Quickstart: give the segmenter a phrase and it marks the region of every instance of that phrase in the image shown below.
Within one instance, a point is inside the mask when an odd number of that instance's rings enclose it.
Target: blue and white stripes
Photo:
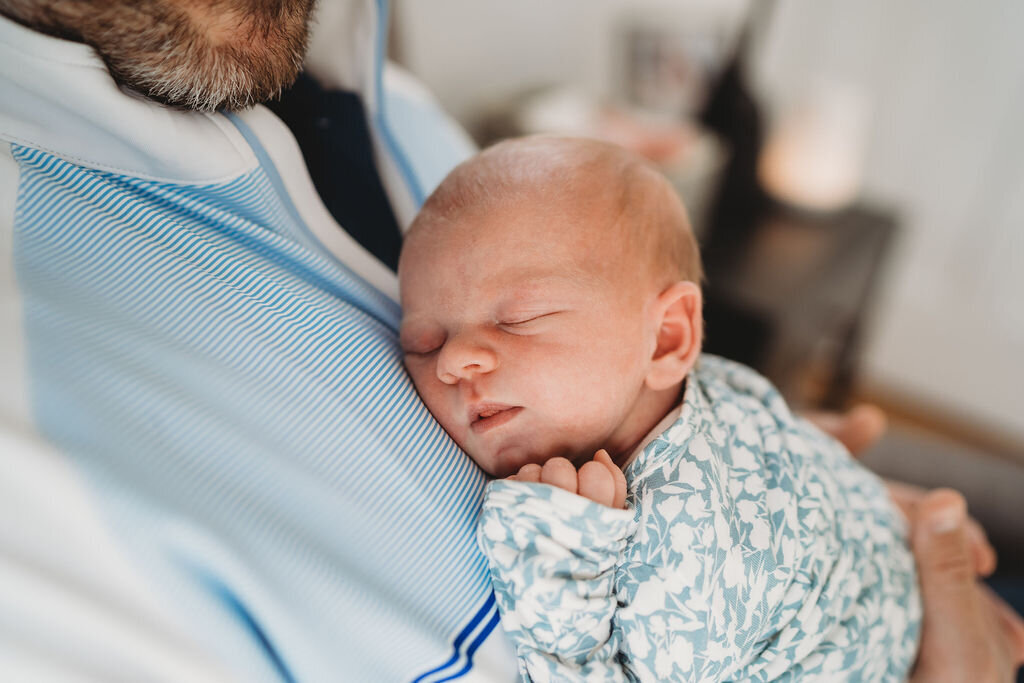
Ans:
[[[467,673],[472,666],[474,654],[499,623],[500,617],[496,601],[492,595],[454,640],[452,656],[442,664],[418,676],[412,683],[442,683],[456,679]]]
[[[322,251],[261,168],[223,184],[202,186],[161,183],[83,168],[39,150],[11,146],[21,173],[14,237],[15,269],[23,298],[33,410],[39,429],[87,472],[102,492],[117,531],[184,615],[196,615],[195,633],[256,678],[309,680],[440,680],[459,675],[496,621],[485,562],[474,544],[474,529],[484,478],[428,414],[401,368],[395,333],[399,316],[397,306]]]

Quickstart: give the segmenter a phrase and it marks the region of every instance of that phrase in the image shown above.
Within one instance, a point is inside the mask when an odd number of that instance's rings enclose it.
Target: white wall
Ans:
[[[954,0],[860,0],[783,0],[760,50],[755,72],[762,92],[777,108],[818,79],[836,79],[856,85],[873,97],[874,117],[867,153],[865,194],[891,201],[902,210],[904,231],[875,320],[867,356],[867,373],[873,381],[922,398],[1018,435],[1024,435],[1024,307],[1020,300],[1024,292],[1024,41],[1019,40],[1024,21],[1024,5],[1017,0],[965,3]]]
[[[903,237],[892,260],[869,342],[865,367],[870,379],[1024,439],[1024,307],[1019,300],[1024,293],[1024,40],[1024,3],[1014,0],[965,3],[954,0],[859,0],[779,0],[769,30],[760,43],[752,74],[769,110],[780,110],[819,81],[832,79],[861,88],[873,101],[873,119],[866,158],[865,195],[897,204],[903,217]],[[612,0],[404,0],[397,3],[404,58],[455,115],[464,121],[526,86],[572,81],[598,93],[606,92],[611,67],[608,46],[614,22],[626,9],[665,3]],[[741,10],[745,2],[734,0],[728,6]],[[695,0],[677,1],[672,6],[693,5]]]
[[[610,49],[616,23],[629,13],[644,11],[673,15],[683,5],[690,14],[725,18],[728,25],[739,26],[738,21],[728,19],[739,17],[750,0],[393,0],[403,61],[430,87],[453,116],[467,122],[491,105],[498,104],[530,87],[572,82],[598,94],[607,94],[613,56]]]

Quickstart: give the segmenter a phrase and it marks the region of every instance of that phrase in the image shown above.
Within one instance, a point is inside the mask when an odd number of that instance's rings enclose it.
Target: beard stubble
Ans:
[[[197,111],[234,110],[247,108],[275,97],[296,79],[304,59],[315,0],[1,0],[0,11],[35,30],[92,45],[117,83],[170,106]]]

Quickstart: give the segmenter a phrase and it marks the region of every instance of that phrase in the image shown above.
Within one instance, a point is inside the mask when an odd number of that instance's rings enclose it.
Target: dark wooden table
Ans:
[[[835,213],[810,213],[776,205],[768,209],[725,265],[709,272],[706,290],[707,349],[752,365],[773,380],[790,401],[800,406],[838,408],[847,400],[858,370],[864,333],[886,259],[899,227],[893,213],[863,204]]]

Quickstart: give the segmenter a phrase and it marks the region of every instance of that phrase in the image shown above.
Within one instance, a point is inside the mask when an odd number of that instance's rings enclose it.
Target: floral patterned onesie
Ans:
[[[523,677],[530,680],[685,681],[767,680],[896,681],[905,679],[916,653],[921,611],[913,558],[907,546],[905,523],[878,479],[853,461],[842,446],[790,412],[782,398],[764,378],[742,366],[705,354],[688,378],[682,405],[658,426],[625,471],[628,484],[627,510],[614,510],[551,486],[503,480],[489,484],[477,537],[488,557],[503,624],[516,645]]]

